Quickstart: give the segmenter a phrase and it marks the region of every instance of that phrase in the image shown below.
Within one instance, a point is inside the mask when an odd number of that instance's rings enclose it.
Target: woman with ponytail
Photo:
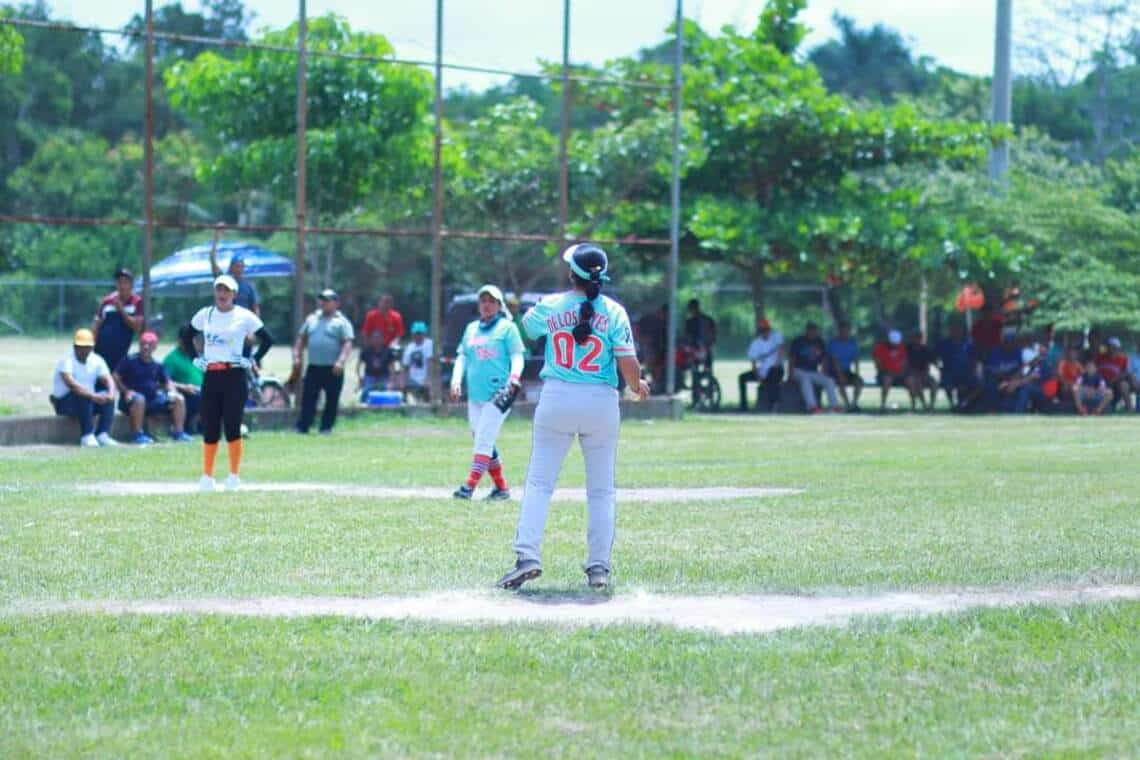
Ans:
[[[608,256],[600,247],[583,242],[567,249],[561,258],[568,264],[571,290],[542,299],[523,319],[523,328],[531,338],[546,337],[545,363],[540,375],[544,383],[534,422],[532,451],[514,544],[517,559],[514,567],[497,582],[501,588],[514,589],[542,574],[541,543],[553,490],[563,462],[576,437],[585,459],[588,509],[587,558],[583,566],[590,588],[605,589],[609,584],[611,554],[615,527],[615,470],[620,417],[619,413],[618,372],[641,401],[649,395],[649,385],[642,379],[627,312],[618,302],[600,293],[608,279]]]

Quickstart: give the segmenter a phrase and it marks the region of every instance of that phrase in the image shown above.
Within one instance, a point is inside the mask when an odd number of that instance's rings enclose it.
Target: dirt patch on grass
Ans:
[[[451,499],[454,488],[428,487],[388,487],[306,482],[242,483],[241,491],[279,493],[314,493],[384,499]],[[781,488],[709,487],[705,488],[619,488],[618,502],[722,501],[802,494],[804,489]],[[78,489],[106,495],[198,495],[197,484],[188,482],[104,482],[78,485]],[[555,491],[554,500],[561,502],[585,502],[585,488],[560,488]],[[228,494],[201,494],[202,498],[214,498]],[[522,490],[513,491],[517,497],[521,497]],[[485,493],[477,492],[475,498],[480,499]]]
[[[154,601],[122,601],[41,602],[0,608],[0,614],[84,613],[157,615],[206,614],[274,618],[326,616],[376,620],[412,620],[451,624],[553,624],[573,627],[630,624],[665,625],[688,630],[702,630],[725,634],[752,634],[809,626],[841,626],[868,615],[898,617],[957,612],[977,608],[1031,605],[1064,606],[1140,599],[1140,585],[1108,586],[1051,588],[1017,591],[969,591],[938,593],[903,592],[873,596],[684,596],[638,593],[608,595],[585,592],[524,591],[517,593],[486,591],[445,593],[404,597],[350,598],[330,597],[215,599]]]

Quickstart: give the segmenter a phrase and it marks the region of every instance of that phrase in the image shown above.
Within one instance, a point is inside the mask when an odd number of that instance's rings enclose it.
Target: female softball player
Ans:
[[[235,491],[240,485],[239,471],[242,452],[241,426],[249,389],[246,371],[258,365],[272,344],[272,337],[257,315],[234,302],[239,286],[231,275],[221,275],[214,280],[215,305],[200,309],[190,321],[196,337],[202,335],[203,352],[194,362],[206,371],[201,391],[200,411],[203,434],[203,472],[199,484],[200,491],[215,491],[214,468],[220,437],[224,428],[229,458],[229,474],[225,482],[226,491]],[[255,336],[260,342],[252,360],[243,356],[245,342],[248,336]]]
[[[524,364],[524,345],[518,327],[504,311],[504,298],[498,287],[487,284],[478,291],[479,318],[468,324],[460,341],[451,380],[451,395],[454,400],[459,398],[464,377],[467,383],[469,425],[474,436],[473,462],[467,479],[454,493],[454,498],[469,500],[484,473],[490,473],[495,486],[487,498],[491,500],[505,500],[511,497],[502,469],[502,463],[495,441],[520,385],[520,379]]]
[[[585,459],[588,507],[587,560],[583,566],[590,588],[602,589],[608,585],[615,526],[615,469],[620,417],[619,412],[618,371],[642,401],[649,395],[649,386],[641,377],[629,320],[624,308],[613,299],[600,295],[602,283],[608,280],[608,255],[598,246],[584,243],[569,247],[562,255],[570,270],[571,291],[542,299],[523,319],[524,329],[531,338],[547,336],[544,367],[541,373],[544,384],[534,420],[532,452],[514,545],[516,565],[497,582],[501,588],[514,589],[542,574],[540,548],[549,506],[561,465],[576,436]]]

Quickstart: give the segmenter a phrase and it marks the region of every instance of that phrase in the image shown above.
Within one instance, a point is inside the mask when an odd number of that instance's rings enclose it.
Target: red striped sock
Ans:
[[[489,456],[476,454],[473,458],[472,467],[465,485],[473,489],[476,487],[484,473],[488,470],[491,460]]]
[[[501,459],[495,458],[489,462],[488,471],[492,478],[496,488],[503,490],[508,490],[508,486],[503,474]]]

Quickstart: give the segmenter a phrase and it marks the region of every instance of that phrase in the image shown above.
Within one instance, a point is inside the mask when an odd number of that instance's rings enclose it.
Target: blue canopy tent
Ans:
[[[213,279],[209,258],[212,243],[206,243],[178,251],[154,265],[150,270],[152,291],[160,295],[178,295],[202,291],[198,286],[211,283]],[[247,242],[218,242],[217,259],[222,271],[227,271],[232,258],[239,254],[244,258],[245,268],[243,276],[247,278],[290,277],[294,275],[294,263],[288,258]],[[136,290],[141,290],[142,280],[141,276],[135,280]]]

